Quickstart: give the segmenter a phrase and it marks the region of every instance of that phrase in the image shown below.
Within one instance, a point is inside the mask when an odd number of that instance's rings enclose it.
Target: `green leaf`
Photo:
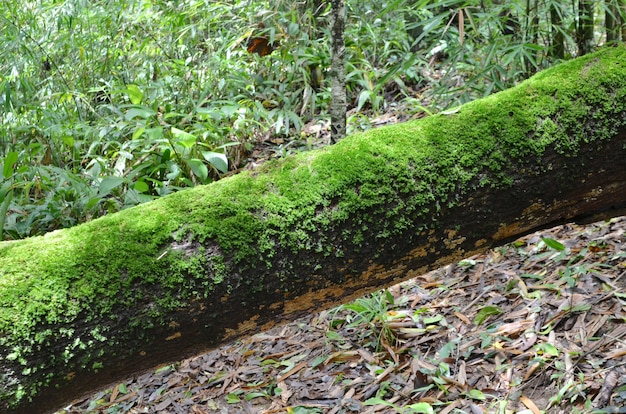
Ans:
[[[327,331],[326,333],[326,337],[331,340],[341,340],[342,338],[337,332],[333,331]]]
[[[549,343],[542,343],[538,344],[533,347],[535,351],[539,354],[546,356],[553,357],[558,357],[559,353],[558,349],[556,347]]]
[[[246,401],[249,401],[255,398],[262,397],[267,397],[267,395],[266,393],[258,392],[253,392],[246,395],[245,398]]]
[[[149,189],[149,188],[148,184],[144,181],[138,181],[134,184],[133,188],[137,191],[141,193],[147,192]]]
[[[131,103],[136,105],[140,104],[142,100],[144,95],[143,93],[139,88],[139,87],[133,84],[129,84],[131,85],[128,85],[125,92],[126,92],[131,102]]]
[[[186,148],[191,148],[195,145],[196,141],[196,137],[192,134],[174,127],[172,127],[171,132],[176,140],[176,142]]]
[[[434,414],[434,410],[430,404],[423,402],[420,403],[412,404],[405,407],[403,412],[408,413],[415,413]]]
[[[564,251],[565,250],[565,246],[559,242],[551,238],[547,237],[541,237],[542,240],[546,245],[554,250],[560,251]]]
[[[394,298],[392,294],[387,290],[384,291],[386,300],[389,305],[394,305]]]
[[[444,316],[440,314],[433,317],[426,317],[423,319],[423,323],[428,325],[429,324],[434,324],[438,323],[445,318],[444,317]]]
[[[479,390],[475,389],[471,389],[468,394],[470,398],[477,400],[485,400],[486,398],[483,392]]]
[[[6,220],[8,208],[12,200],[13,196],[13,190],[9,190],[4,196],[2,203],[0,205],[0,241],[3,240],[3,236],[4,228]]]
[[[194,174],[198,177],[203,181],[207,179],[208,175],[208,169],[202,160],[194,158],[185,161],[189,167],[190,167]]]
[[[156,112],[150,108],[146,107],[132,107],[125,113],[125,120],[129,121],[137,117],[138,118],[146,119],[156,114]]]
[[[110,194],[111,191],[119,186],[125,182],[124,178],[112,176],[107,176],[102,179],[100,183],[99,190],[99,195],[105,195]]]
[[[72,136],[66,135],[61,138],[61,139],[64,144],[68,147],[73,147],[75,143],[75,139]]]
[[[439,353],[439,357],[442,359],[448,358],[453,352],[457,344],[455,341],[449,341],[440,349]]]
[[[357,110],[359,110],[364,106],[368,99],[370,99],[372,92],[368,90],[364,90],[360,93],[357,106]]]
[[[137,128],[133,133],[132,135],[132,139],[134,140],[138,138],[145,132],[146,128],[142,126],[142,127]]]
[[[222,173],[226,173],[228,170],[228,160],[225,154],[209,151],[203,151],[202,154],[206,161],[207,161],[212,165],[219,171]]]
[[[237,394],[233,393],[229,393],[226,398],[227,403],[230,404],[234,404],[240,402],[239,396]]]
[[[6,155],[4,162],[3,169],[3,178],[7,179],[8,178],[12,176],[14,171],[14,166],[16,163],[18,159],[18,153],[13,151],[9,151]]]
[[[173,371],[173,367],[170,363],[170,365],[167,365],[160,367],[155,370],[155,374],[158,374],[167,373],[171,371]]]
[[[477,325],[481,325],[489,316],[501,314],[503,312],[502,311],[499,307],[490,305],[482,308],[480,310],[475,317],[473,322]]]
[[[389,402],[377,397],[373,397],[363,402],[363,405],[383,405],[391,407],[398,410],[401,408]]]

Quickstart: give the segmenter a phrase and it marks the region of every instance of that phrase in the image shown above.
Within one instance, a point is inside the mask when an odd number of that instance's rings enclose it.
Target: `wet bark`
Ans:
[[[567,65],[568,71],[556,71],[495,97],[472,103],[454,112],[347,138],[334,147],[288,159],[253,174],[235,176],[215,184],[186,191],[76,227],[29,240],[0,244],[0,413],[47,413],[85,394],[148,369],[211,349],[224,343],[327,308],[507,242],[529,232],[568,221],[598,220],[626,213],[626,71],[621,64],[625,52],[613,48],[606,55],[592,55]],[[15,295],[23,282],[34,290]],[[578,79],[557,87],[562,77]]]

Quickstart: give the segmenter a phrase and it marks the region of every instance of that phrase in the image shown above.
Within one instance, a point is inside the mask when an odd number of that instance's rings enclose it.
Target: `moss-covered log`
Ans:
[[[0,412],[47,412],[85,393],[158,364],[176,360],[352,298],[497,245],[540,227],[587,217],[601,218],[623,213],[626,206],[626,49],[612,48],[561,65],[540,74],[514,88],[444,114],[348,137],[337,145],[273,162],[254,173],[244,173],[207,186],[191,189],[72,228],[25,240],[0,244]]]

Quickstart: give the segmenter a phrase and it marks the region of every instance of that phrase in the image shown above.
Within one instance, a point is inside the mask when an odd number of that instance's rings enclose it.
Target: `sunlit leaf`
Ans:
[[[136,105],[140,104],[142,100],[144,95],[142,91],[141,91],[139,87],[133,84],[129,84],[128,86],[127,84],[126,91],[127,95],[132,103]]]
[[[186,148],[190,148],[194,146],[196,142],[196,137],[192,134],[174,127],[172,127],[171,132],[176,140],[176,142]]]

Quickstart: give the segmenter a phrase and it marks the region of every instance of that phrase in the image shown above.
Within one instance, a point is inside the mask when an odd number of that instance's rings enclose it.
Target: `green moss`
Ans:
[[[541,158],[547,149],[575,156],[583,141],[609,139],[622,124],[626,94],[626,63],[624,48],[611,48],[542,72],[515,88],[463,106],[459,111],[351,136],[331,147],[269,163],[256,174],[246,173],[206,186],[191,189],[73,228],[22,241],[0,244],[0,347],[5,359],[24,367],[27,376],[47,366],[32,367],[37,350],[55,341],[65,341],[67,366],[78,365],[77,360],[88,361],[92,344],[116,341],[105,328],[78,332],[79,326],[61,332],[50,327],[68,327],[78,320],[117,320],[121,309],[141,309],[127,325],[129,330],[161,324],[168,311],[184,305],[190,296],[209,297],[216,288],[231,292],[237,285],[221,286],[225,283],[245,283],[262,291],[263,280],[228,280],[231,273],[245,274],[246,268],[259,267],[288,279],[289,264],[277,264],[272,260],[277,249],[318,254],[309,264],[319,270],[324,256],[340,256],[411,233],[417,234],[434,226],[440,209],[453,207],[476,187],[499,187],[511,185],[510,164],[542,169]],[[35,394],[37,385],[16,379],[10,373],[0,373],[6,385],[4,400]],[[143,293],[157,285],[162,293],[146,307]],[[91,362],[87,366],[101,368],[102,362]],[[327,234],[340,234],[339,239],[329,239]]]

